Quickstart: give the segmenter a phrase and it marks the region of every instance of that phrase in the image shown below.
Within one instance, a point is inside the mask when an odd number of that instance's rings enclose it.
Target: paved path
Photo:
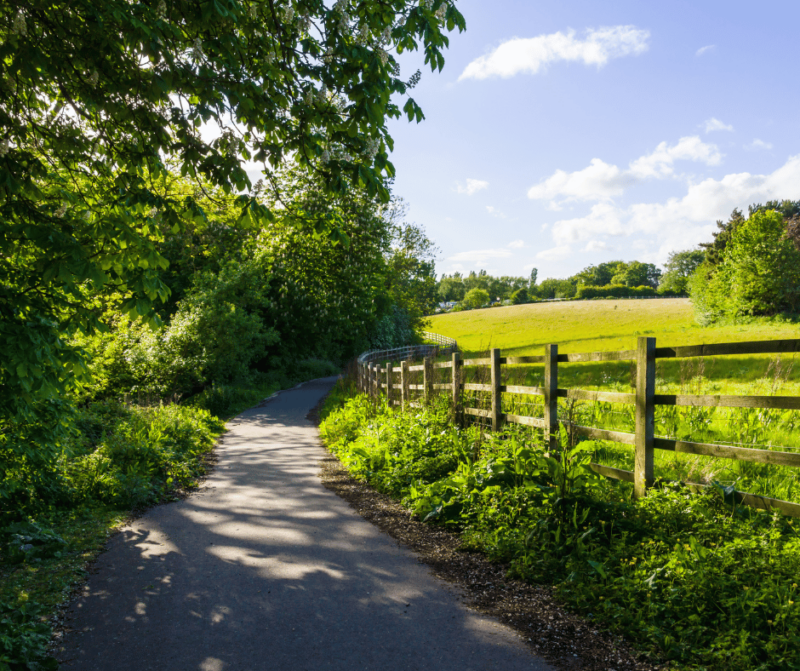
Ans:
[[[323,487],[317,477],[319,460],[324,454],[316,429],[304,417],[334,382],[326,378],[283,393],[263,407],[247,411],[231,422],[218,450],[219,463],[202,490],[183,501],[156,507],[111,539],[81,597],[72,604],[60,659],[67,670],[147,671],[375,670],[544,670],[550,668],[526,649],[513,631],[460,605],[457,592],[432,576],[413,554],[356,514],[345,502]]]

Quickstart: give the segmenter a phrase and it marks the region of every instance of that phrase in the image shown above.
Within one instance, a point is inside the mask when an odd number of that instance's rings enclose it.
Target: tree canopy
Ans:
[[[390,197],[388,182],[395,172],[387,156],[392,147],[386,121],[403,115],[420,122],[423,112],[408,94],[419,79],[419,72],[402,79],[393,53],[422,48],[431,70],[442,69],[448,31],[465,29],[464,19],[449,0],[339,0],[330,8],[321,0],[109,1],[80,0],[11,0],[0,7],[0,339],[1,414],[21,418],[35,399],[52,398],[87,371],[80,351],[68,343],[71,334],[103,326],[100,319],[110,300],[125,313],[159,324],[157,304],[170,294],[162,273],[169,263],[162,252],[166,233],[208,224],[208,203],[234,209],[233,224],[244,227],[274,220],[277,210],[296,208],[296,200],[285,196],[275,170],[289,157],[317,179],[323,193],[345,198],[353,188],[386,203]],[[294,224],[311,233],[325,233],[346,244],[345,227],[321,197],[322,212],[299,208],[292,211]],[[265,184],[252,185],[247,166],[263,168]],[[165,187],[177,174],[189,180],[192,187],[176,190]],[[261,191],[272,191],[270,205],[261,197]]]

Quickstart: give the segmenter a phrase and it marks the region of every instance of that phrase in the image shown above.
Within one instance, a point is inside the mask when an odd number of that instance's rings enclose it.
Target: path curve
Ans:
[[[320,483],[318,461],[325,455],[316,430],[304,416],[334,384],[334,377],[303,384],[232,420],[218,447],[219,462],[201,490],[182,501],[156,507],[114,536],[96,563],[82,594],[68,607],[67,630],[59,652],[63,670],[170,671],[357,670],[361,669],[462,671],[490,669],[543,671],[550,668],[528,650],[514,631],[461,605],[458,591],[433,577],[414,555],[364,519]]]

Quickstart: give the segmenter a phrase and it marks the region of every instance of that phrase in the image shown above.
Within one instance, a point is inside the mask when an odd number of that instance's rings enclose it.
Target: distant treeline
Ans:
[[[436,288],[440,301],[457,301],[456,309],[478,308],[493,303],[507,301],[517,304],[550,299],[579,299],[690,295],[701,323],[754,316],[795,315],[800,311],[800,201],[784,200],[750,205],[746,216],[736,208],[726,222],[716,221],[718,229],[711,242],[701,244],[698,248],[670,253],[663,272],[652,263],[613,261],[592,265],[565,279],[548,278],[537,284],[537,269],[533,269],[529,277],[492,276],[483,270],[463,276],[459,273],[441,276]]]

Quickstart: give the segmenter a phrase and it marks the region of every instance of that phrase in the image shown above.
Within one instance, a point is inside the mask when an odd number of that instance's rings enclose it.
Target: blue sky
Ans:
[[[800,94],[795,83],[798,57],[796,26],[800,20],[800,2],[745,2],[687,1],[457,0],[468,26],[465,34],[452,33],[443,73],[430,73],[417,53],[399,56],[404,78],[422,68],[422,80],[412,94],[427,116],[420,125],[396,120],[389,128],[396,142],[392,160],[397,170],[394,192],[410,204],[409,220],[421,225],[442,250],[436,265],[438,273],[484,269],[493,274],[526,275],[537,266],[540,278],[569,276],[589,264],[615,259],[664,263],[669,251],[686,249],[710,238],[717,219],[726,219],[733,208],[773,198],[800,199]]]

